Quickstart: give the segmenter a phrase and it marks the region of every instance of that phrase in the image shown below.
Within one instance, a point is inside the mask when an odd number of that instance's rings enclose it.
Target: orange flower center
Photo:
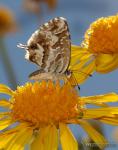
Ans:
[[[36,82],[34,84],[30,83],[28,83],[24,86],[18,87],[18,88],[15,92],[12,98],[13,104],[11,114],[13,118],[14,119],[20,121],[26,121],[31,123],[36,126],[43,126],[52,123],[58,125],[59,122],[63,121],[63,122],[76,117],[78,114],[77,104],[78,98],[77,94],[73,88],[68,84],[66,84],[62,86],[61,87],[59,83],[54,84],[50,81],[51,82],[44,82],[40,83]]]
[[[83,45],[90,51],[93,53],[100,53],[109,54],[118,53],[118,15],[114,16],[106,17],[103,17],[101,18],[91,24],[89,29],[86,31],[85,36],[85,40],[83,41]]]

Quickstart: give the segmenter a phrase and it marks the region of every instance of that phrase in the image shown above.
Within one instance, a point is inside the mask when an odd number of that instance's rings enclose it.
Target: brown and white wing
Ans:
[[[59,73],[63,74],[67,69],[70,62],[71,44],[70,40],[70,36],[68,26],[66,19],[62,18],[63,17],[58,17],[51,20],[40,27],[39,30],[35,31],[30,38],[27,43],[28,47],[26,51],[27,51],[26,58],[38,65],[40,66],[40,67],[44,72]]]

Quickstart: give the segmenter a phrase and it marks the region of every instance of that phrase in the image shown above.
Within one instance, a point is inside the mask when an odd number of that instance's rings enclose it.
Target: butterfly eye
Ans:
[[[37,49],[37,44],[33,44],[28,47],[31,49]]]

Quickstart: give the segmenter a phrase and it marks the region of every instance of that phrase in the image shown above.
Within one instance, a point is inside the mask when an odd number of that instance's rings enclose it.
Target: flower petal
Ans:
[[[0,120],[0,130],[2,130],[6,128],[12,124],[13,124],[13,120],[12,122],[11,118],[7,118]]]
[[[81,99],[81,101],[86,103],[89,104],[97,104],[111,102],[117,102],[118,100],[118,94],[114,93],[107,93],[109,94],[99,95],[93,96],[83,97],[79,98],[79,102]]]
[[[0,148],[2,149],[6,149],[6,147],[8,147],[14,137],[16,136],[17,132],[21,131],[22,128],[20,127],[24,127],[24,124],[22,125],[23,124],[19,125],[15,127],[14,127],[11,129],[5,131],[0,134]]]
[[[84,54],[88,52],[88,50],[87,49],[77,45],[71,45],[71,56],[75,56],[77,53],[77,55],[82,54]],[[81,57],[80,56],[80,58],[81,58]]]
[[[0,120],[3,118],[8,116],[10,114],[7,112],[0,112]]]
[[[92,119],[102,117],[114,117],[114,115],[118,114],[118,107],[104,107],[100,108],[93,108],[87,109],[84,111],[83,112],[83,119]]]
[[[118,54],[111,55],[109,54],[102,54],[97,57],[96,58],[96,71],[100,73],[107,73],[112,71],[118,68]]]
[[[0,84],[0,93],[2,93],[7,94],[11,96],[13,92],[9,87],[3,84]]]
[[[43,128],[41,128],[38,136],[36,137],[31,145],[31,150],[37,150],[39,148],[41,150],[57,150],[58,148],[58,131],[54,125],[50,125],[50,126]]]
[[[73,71],[73,72],[77,71],[75,72],[79,72],[79,70],[80,70],[86,66],[87,65],[89,65],[85,63],[88,62],[90,59],[88,55],[86,56],[87,55],[84,56],[80,59],[76,59],[78,60],[74,63],[76,64],[71,65],[73,64],[70,63],[69,69]],[[72,59],[73,61],[74,56]],[[87,56],[88,56],[88,57],[87,58]]]
[[[0,149],[5,149],[7,144],[12,141],[13,138],[15,137],[16,133],[12,132],[14,133],[3,135],[5,134],[1,135],[0,136]]]
[[[32,134],[33,132],[31,128],[25,127],[26,128],[21,128],[21,130],[17,133],[15,137],[11,142],[12,143],[8,143],[10,144],[5,148],[8,150],[24,150],[25,145],[31,140]]]
[[[70,130],[65,124],[61,123],[60,124],[59,126],[60,130],[60,138],[62,146],[62,149],[65,150],[78,150],[78,144],[76,140],[72,134],[72,132]]]
[[[73,85],[82,84],[87,78],[91,76],[91,75],[95,69],[95,62],[93,61],[91,61],[91,63],[80,69],[79,67],[79,70],[73,71],[73,69],[71,68],[73,73],[72,74],[70,78],[67,80]]]
[[[4,107],[9,108],[11,107],[11,103],[7,100],[4,99],[0,100],[0,107]]]
[[[12,141],[11,140],[15,137],[16,133],[15,134],[15,129],[13,129],[11,130],[5,134],[0,134],[0,149],[5,149],[8,143]]]
[[[72,45],[71,48],[71,60],[70,65],[73,65],[81,61],[85,60],[91,56],[91,55],[88,51],[88,50],[82,47],[74,45]]]
[[[116,126],[118,126],[118,118],[114,117],[115,118],[109,117],[105,117],[101,118],[98,120],[104,123]]]
[[[102,135],[91,126],[88,122],[80,120],[79,123],[86,132],[97,145],[102,149],[104,148],[104,146],[109,142],[102,136],[104,135]]]

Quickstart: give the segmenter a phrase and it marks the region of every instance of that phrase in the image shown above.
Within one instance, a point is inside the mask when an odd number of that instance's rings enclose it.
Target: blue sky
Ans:
[[[66,18],[67,18],[71,34],[72,43],[75,44],[80,44],[83,38],[84,34],[90,23],[97,19],[99,17],[112,15],[118,13],[118,1],[114,0],[58,0],[58,4],[56,10],[52,11],[47,10],[47,7],[43,6],[42,7],[44,8],[42,13],[42,17],[38,17],[32,14],[30,14],[23,10],[22,5],[22,1],[4,0],[0,0],[0,5],[5,5],[10,8],[11,8],[13,12],[14,12],[19,26],[19,30],[16,34],[8,35],[5,39],[6,46],[9,54],[10,59],[16,75],[18,82],[19,85],[21,85],[28,81],[28,80],[27,76],[33,71],[37,69],[35,65],[28,62],[24,58],[24,54],[26,53],[22,50],[17,48],[16,46],[19,42],[22,43],[26,43],[26,42],[31,35],[40,25],[40,24],[45,22],[54,17],[58,16],[62,16]],[[84,96],[100,94],[111,92],[118,92],[118,71],[114,71],[114,72],[104,75],[95,74],[86,82],[81,87],[80,95]],[[0,83],[2,83],[6,84],[10,86],[9,82],[8,84],[6,73],[2,62],[0,59]],[[111,140],[113,140],[110,138],[111,132],[114,128],[113,128],[109,126],[104,126],[106,136]],[[111,147],[106,149],[115,150],[117,150],[118,146],[116,147]],[[74,127],[73,130],[78,130],[78,129]]]

